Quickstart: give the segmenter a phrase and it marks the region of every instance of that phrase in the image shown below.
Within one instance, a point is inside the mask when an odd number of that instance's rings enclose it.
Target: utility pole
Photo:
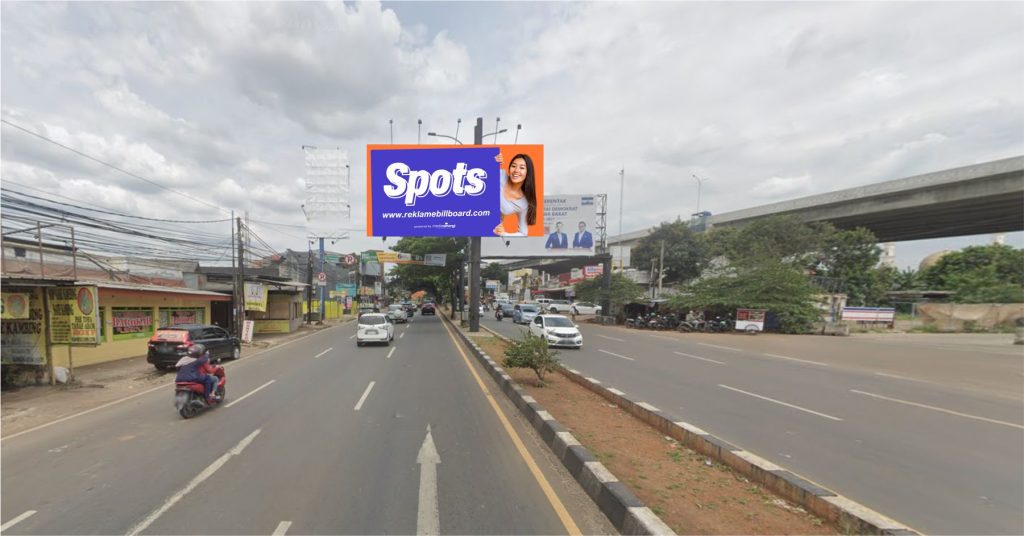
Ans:
[[[232,227],[231,231],[232,279],[232,288],[233,306],[231,310],[230,317],[228,324],[233,332],[237,324],[237,305],[239,301],[237,269],[236,235],[235,226],[235,217],[234,212],[232,209],[230,226]]]
[[[480,332],[480,316],[479,312],[480,302],[480,272],[481,250],[481,239],[478,235],[470,238],[470,268],[469,272],[470,282],[470,317],[470,332]],[[474,145],[482,145],[483,141],[483,118],[478,116],[474,130]]]
[[[238,285],[237,290],[239,298],[236,302],[236,306],[238,311],[237,315],[236,334],[240,337],[244,330],[245,312],[244,296],[245,298],[244,285],[244,241],[242,238],[242,218],[236,218],[238,237]]]
[[[326,285],[320,285],[319,274],[318,275],[319,299],[319,312],[320,324],[322,324],[325,317],[324,306],[325,308],[325,293]],[[325,250],[324,237],[319,237],[319,273],[324,273],[324,260]]]
[[[620,171],[620,207],[619,214],[620,218],[619,225],[619,265],[620,273],[623,269],[623,247],[622,243],[623,239],[622,235],[623,233],[623,217],[624,195],[624,165]]]
[[[663,239],[660,245],[661,246],[660,251],[659,263],[658,276],[658,292],[657,297],[660,298],[662,294],[662,287],[664,275],[663,274],[664,264],[664,260],[665,244]]]
[[[649,284],[650,290],[649,292],[653,301],[654,297],[654,281],[655,265],[655,261],[653,258],[651,261],[650,279],[649,277],[650,282]]]
[[[306,303],[306,323],[307,325],[311,323],[312,313],[311,307],[313,302],[313,260],[312,255],[311,242],[307,242],[307,280]]]

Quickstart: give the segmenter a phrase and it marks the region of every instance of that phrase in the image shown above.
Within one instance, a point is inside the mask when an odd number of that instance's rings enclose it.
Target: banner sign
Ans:
[[[424,257],[424,264],[428,266],[445,266],[446,262],[446,254],[425,254]]]
[[[482,257],[574,257],[595,255],[599,239],[596,227],[596,195],[549,195],[544,198],[544,226],[543,235],[538,237],[502,237],[484,238],[481,242]]]
[[[21,294],[28,300],[25,304],[26,314],[23,318],[9,318],[5,315],[0,322],[1,329],[0,334],[0,362],[7,364],[18,364],[41,365],[46,363],[44,323],[45,312],[43,306],[42,289],[24,288],[11,292],[3,291],[4,309],[6,315],[9,307],[8,296]],[[18,316],[22,315],[19,311]]]
[[[112,336],[113,340],[121,340],[139,338],[147,338],[153,333],[153,316],[152,309],[148,308],[113,308],[111,312],[112,314]]]
[[[602,275],[603,275],[603,265],[596,265],[592,266],[584,266],[584,277],[588,279]]]
[[[245,310],[249,311],[266,312],[268,295],[268,289],[265,285],[257,283],[245,282],[244,287],[244,306]]]
[[[0,308],[0,317],[4,320],[13,320],[28,319],[30,316],[30,294],[19,292],[2,292],[2,308]]]
[[[892,324],[894,322],[895,308],[873,307],[843,307],[841,315],[841,319],[845,321],[849,321]]]
[[[243,324],[242,341],[246,343],[251,343],[253,339],[255,321],[251,320],[245,320]]]
[[[367,145],[367,236],[493,236],[500,234],[540,236],[543,230],[543,145],[491,146],[421,146]],[[516,185],[514,197],[505,198],[505,182]],[[529,223],[527,216],[532,204],[535,220]]]
[[[74,287],[52,287],[47,289],[47,295],[49,303],[49,320],[51,339],[52,344],[95,345],[100,344],[100,336],[98,294],[95,286],[76,286]]]
[[[360,261],[363,263],[374,263],[378,262],[377,251],[368,251],[360,254]]]
[[[499,287],[499,281],[497,280],[485,280],[485,287],[486,289],[490,289],[497,290]]]

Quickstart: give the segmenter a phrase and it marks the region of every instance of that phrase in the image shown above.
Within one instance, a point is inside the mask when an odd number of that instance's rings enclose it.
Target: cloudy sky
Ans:
[[[239,212],[250,211],[261,236],[276,248],[305,248],[303,144],[347,150],[353,176],[351,239],[345,249],[380,247],[382,240],[365,238],[365,144],[389,142],[389,120],[394,120],[395,143],[416,143],[418,118],[426,131],[453,134],[461,117],[461,139],[470,139],[473,118],[482,116],[489,131],[501,117],[501,143],[512,143],[516,124],[522,124],[519,142],[545,144],[546,187],[550,193],[609,193],[612,230],[618,230],[619,168],[626,169],[625,232],[697,211],[695,174],[705,178],[701,208],[719,213],[807,195],[1024,154],[1024,4],[1018,3],[356,3],[72,3],[2,2],[2,118],[160,184]],[[215,218],[225,214],[102,166],[5,125],[2,130],[2,178],[12,190],[24,185],[101,206],[158,217]],[[933,250],[990,241],[987,236],[901,244],[896,248],[900,266],[912,265]],[[1012,233],[1010,243],[1023,246],[1022,233]]]

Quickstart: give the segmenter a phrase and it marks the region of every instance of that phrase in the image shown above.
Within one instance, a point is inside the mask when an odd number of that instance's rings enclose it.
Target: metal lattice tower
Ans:
[[[322,149],[304,146],[306,171],[306,201],[304,207],[307,220],[311,225],[321,231],[339,231],[344,223],[345,228],[351,222],[350,188],[347,170],[347,154],[339,149]]]

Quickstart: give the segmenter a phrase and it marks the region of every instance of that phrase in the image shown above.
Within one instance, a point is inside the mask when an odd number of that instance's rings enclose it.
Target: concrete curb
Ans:
[[[621,534],[628,535],[675,535],[674,531],[646,506],[602,464],[570,433],[508,375],[501,366],[467,335],[448,320],[444,318],[455,330],[503,391],[532,425],[546,444]],[[485,330],[503,339],[508,339],[481,325]]]
[[[594,378],[585,377],[578,371],[561,366],[558,371],[571,380],[597,394],[666,435],[679,441],[694,450],[726,465],[753,481],[763,485],[785,499],[802,507],[821,518],[833,523],[844,533],[859,534],[915,535],[920,533],[898,522],[838,494],[756,455],[726,442],[689,423],[674,420],[666,413],[647,403],[633,400],[621,391],[606,386]]]

